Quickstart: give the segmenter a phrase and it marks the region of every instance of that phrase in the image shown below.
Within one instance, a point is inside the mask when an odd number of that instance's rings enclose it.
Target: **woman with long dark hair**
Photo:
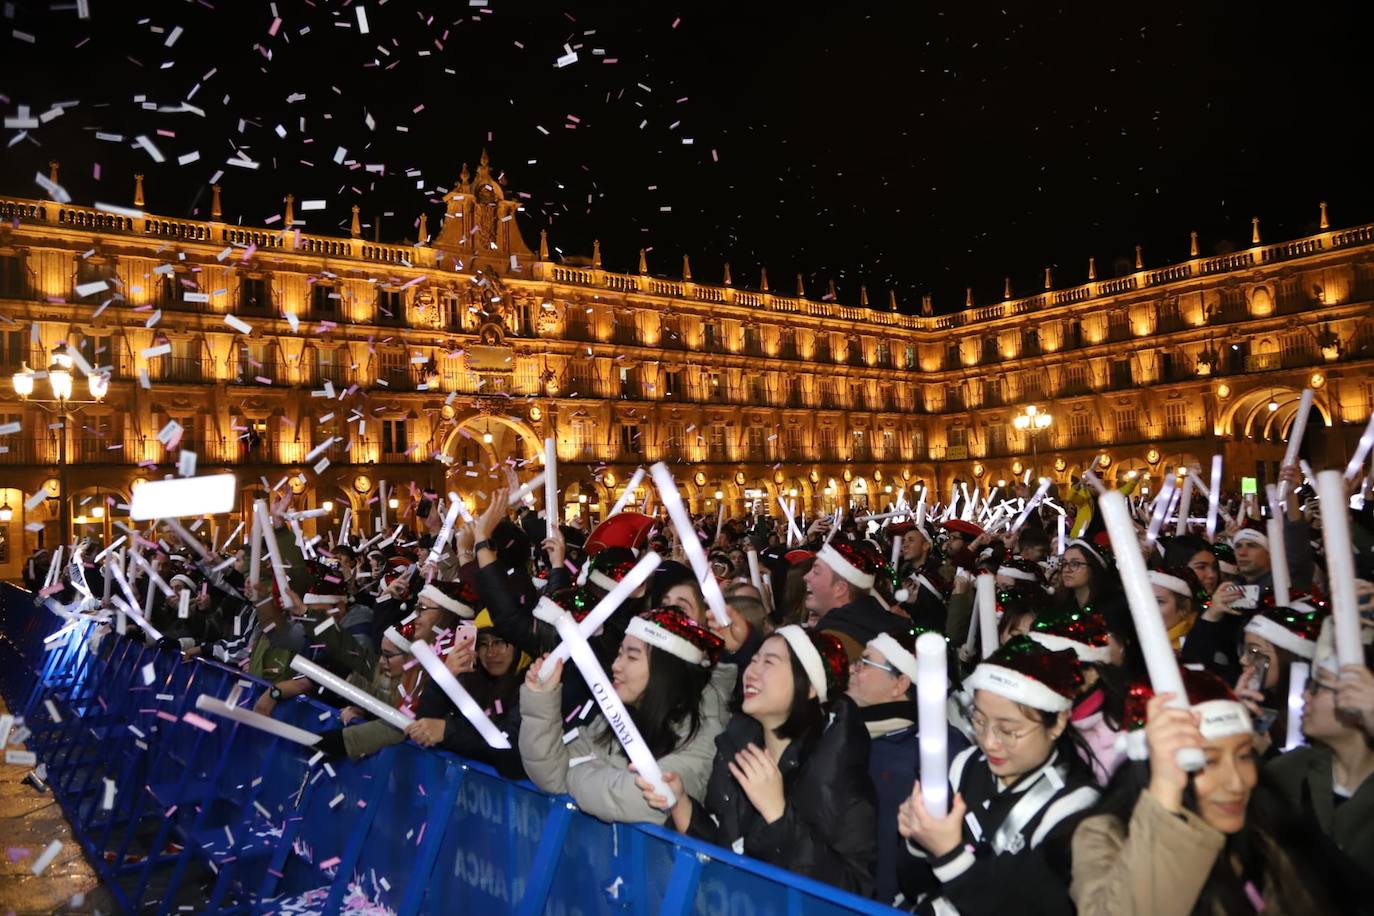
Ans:
[[[954,757],[948,773],[953,796],[947,813],[939,818],[926,809],[918,782],[899,812],[898,824],[908,855],[899,878],[904,895],[924,912],[941,912],[951,905],[961,913],[1032,912],[1063,914],[1072,912],[1065,877],[1056,873],[1046,849],[1079,814],[1097,801],[1098,793],[1081,738],[1070,722],[1070,710],[1084,683],[1078,658],[1070,649],[1055,651],[1025,636],[1015,637],[983,661],[964,683],[973,694],[971,718],[976,745]]]
[[[1277,755],[1285,739],[1288,726],[1288,706],[1293,663],[1297,661],[1309,662],[1313,659],[1325,614],[1306,602],[1294,600],[1286,607],[1268,607],[1247,622],[1241,635],[1240,655],[1241,673],[1235,687],[1237,695],[1246,705],[1255,721],[1256,745],[1262,758],[1269,759]]]
[[[1117,747],[1122,728],[1125,693],[1125,680],[1107,623],[1103,615],[1091,611],[1069,611],[1037,619],[1029,634],[1030,638],[1052,650],[1070,649],[1078,657],[1084,677],[1083,685],[1074,701],[1070,719],[1091,753],[1087,759],[1099,784],[1105,785],[1125,757],[1125,749]]]
[[[791,625],[782,627],[764,641],[743,674],[743,699],[739,710],[716,740],[716,754],[705,796],[693,793],[681,774],[664,763],[664,777],[678,799],[668,813],[669,823],[677,830],[795,872],[864,895],[872,894],[877,849],[874,792],[868,774],[869,735],[853,701],[845,695],[849,668],[844,648],[836,637]],[[642,780],[639,784],[647,804],[664,810],[667,802]]]
[[[721,697],[728,695],[735,678],[734,666],[717,666],[723,641],[675,608],[659,608],[631,619],[611,670],[612,684],[647,746],[663,767],[679,773],[688,792],[702,793],[715,755],[714,741],[724,725],[727,713]],[[582,810],[608,822],[662,822],[663,814],[647,805],[620,746],[603,716],[590,723],[575,718],[566,735],[561,710],[561,662],[546,682],[538,676],[546,656],[531,665],[520,693],[520,755],[530,779],[544,791],[570,794]]]
[[[1113,557],[1107,548],[1076,537],[1069,541],[1060,560],[1058,586],[1055,592],[1055,605],[1057,609],[1075,608],[1080,610],[1095,607],[1120,592],[1120,583],[1115,569]]]
[[[1250,715],[1225,684],[1212,674],[1182,669],[1190,708],[1169,707],[1170,695],[1151,696],[1147,687],[1132,688],[1129,721],[1144,720],[1143,743],[1133,733],[1128,744],[1148,754],[1148,765],[1136,763],[1121,767],[1099,812],[1079,823],[1072,840],[1072,896],[1082,916],[1164,916],[1178,914],[1230,916],[1247,913],[1300,914],[1327,912],[1323,882],[1298,861],[1305,841],[1289,833],[1274,793],[1257,791],[1258,766]],[[1176,753],[1186,748],[1202,749],[1207,760],[1203,769],[1191,774],[1179,767]]]

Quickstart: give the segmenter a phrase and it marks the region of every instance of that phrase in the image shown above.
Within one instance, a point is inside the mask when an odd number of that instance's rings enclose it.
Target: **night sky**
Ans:
[[[227,219],[265,225],[292,191],[307,232],[345,234],[353,203],[388,241],[413,240],[422,207],[437,232],[442,192],[485,146],[513,192],[526,192],[523,230],[532,246],[543,227],[564,256],[588,255],[599,237],[606,268],[634,272],[638,248],[648,247],[650,272],[677,276],[686,252],[698,281],[717,282],[728,259],[737,285],[756,287],[762,263],[775,290],[791,293],[799,270],[816,298],[833,278],[842,302],[857,303],[860,282],[880,308],[894,287],[904,310],[917,311],[921,293],[934,292],[938,311],[960,308],[968,284],[981,304],[1000,298],[1005,275],[1019,296],[1041,289],[1044,266],[1054,264],[1056,287],[1083,282],[1090,254],[1102,279],[1130,269],[1138,242],[1149,267],[1186,258],[1189,229],[1198,229],[1204,254],[1247,246],[1254,215],[1267,242],[1312,232],[1322,198],[1338,227],[1374,220],[1369,150],[1367,42],[1373,15],[1368,4],[1100,3],[599,3],[232,0],[83,0],[90,18],[80,19],[75,1],[3,3],[0,108],[6,119],[64,108],[36,129],[4,128],[0,192],[45,197],[33,177],[54,157],[62,161],[61,183],[76,203],[132,204],[132,172],[146,173],[148,211],[208,218],[210,180],[220,173]],[[225,164],[231,156],[258,162],[256,170]],[[138,137],[143,134],[167,161],[157,163]],[[302,211],[304,200],[325,200],[324,210]]]

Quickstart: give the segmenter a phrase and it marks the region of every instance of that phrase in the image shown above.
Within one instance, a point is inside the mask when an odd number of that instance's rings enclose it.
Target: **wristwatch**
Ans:
[[[269,695],[274,701],[278,701],[282,700],[284,696],[283,691],[279,688],[274,686],[269,689]]]
[[[495,551],[495,548],[491,539],[485,539],[476,543],[473,549],[474,553],[478,552],[485,549]]]

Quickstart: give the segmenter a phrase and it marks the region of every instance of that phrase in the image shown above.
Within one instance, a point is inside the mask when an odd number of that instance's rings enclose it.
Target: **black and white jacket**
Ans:
[[[1090,771],[1081,766],[1062,764],[1057,749],[1041,767],[1005,788],[988,767],[986,757],[976,745],[955,756],[950,768],[950,785],[962,795],[968,809],[964,827],[964,844],[944,856],[931,860],[921,848],[907,840],[905,861],[899,864],[899,882],[905,898],[924,912],[988,913],[1014,910],[1019,913],[1071,914],[1074,908],[1069,896],[1067,874],[1060,874],[1047,857],[1045,840],[1062,825],[1070,829],[1079,815],[1096,802],[1099,793]]]

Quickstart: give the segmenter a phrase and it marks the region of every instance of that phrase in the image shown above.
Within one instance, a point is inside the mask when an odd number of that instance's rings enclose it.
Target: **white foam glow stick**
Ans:
[[[1221,454],[1217,454],[1212,457],[1210,480],[1208,490],[1208,511],[1206,527],[1206,536],[1209,543],[1214,543],[1218,519],[1223,458]]]
[[[413,721],[394,707],[390,706],[301,656],[297,655],[291,659],[290,667],[294,670],[367,712],[403,731]]]
[[[1100,495],[1098,503],[1111,540],[1122,582],[1126,594],[1151,683],[1156,694],[1173,693],[1169,706],[1187,710],[1189,703],[1176,659],[1163,624],[1163,618],[1146,569],[1126,499],[1120,491],[1111,490]],[[1185,771],[1197,771],[1205,765],[1205,756],[1200,748],[1184,748],[1177,753],[1177,764]]]
[[[254,504],[261,531],[261,536],[266,545],[280,599],[283,604],[289,611],[294,605],[289,595],[289,581],[270,519],[269,512],[265,500],[258,499]]]
[[[1159,532],[1172,501],[1173,494],[1175,487],[1175,475],[1166,471],[1161,489],[1156,498],[1147,532],[1147,544],[1153,545],[1158,538]]]
[[[1288,606],[1291,592],[1291,579],[1284,537],[1284,526],[1281,502],[1278,498],[1276,485],[1268,484],[1265,489],[1271,510],[1271,516],[1266,521],[1266,533],[1271,564],[1271,571],[1275,606]]]
[[[975,578],[977,612],[979,623],[981,650],[981,658],[988,658],[998,647],[998,631],[996,613],[995,576],[991,574],[980,574]]]
[[[527,496],[535,490],[543,486],[546,478],[546,474],[542,471],[516,489],[510,492],[507,499],[507,506],[514,506],[521,502]]]
[[[1355,451],[1346,467],[1344,475],[1347,480],[1354,480],[1359,477],[1365,461],[1374,445],[1374,413],[1372,413],[1364,431],[1361,436]]]
[[[184,543],[188,546],[205,562],[212,562],[213,558],[209,551],[199,540],[196,536],[182,526],[176,518],[164,518],[164,523],[181,538]]]
[[[722,534],[723,525],[725,517],[725,503],[723,498],[719,505],[717,524],[715,530],[715,539],[719,540]]]
[[[320,735],[277,720],[249,709],[238,707],[206,694],[202,694],[197,697],[195,705],[197,709],[274,735],[303,746],[314,746],[320,741]]]
[[[1307,681],[1310,675],[1310,666],[1306,661],[1296,661],[1290,662],[1285,743],[1282,750],[1286,752],[1300,746],[1303,742],[1302,725]]]
[[[166,597],[172,597],[174,591],[171,587],[152,567],[143,557],[141,554],[135,554],[135,563],[149,576],[150,582],[163,592]]]
[[[449,491],[448,496],[452,505],[456,507],[460,518],[462,518],[465,524],[471,524],[474,520],[468,510],[465,502],[457,492],[453,491]]]
[[[1066,546],[1066,514],[1062,512],[1057,516],[1057,546],[1056,555],[1063,556]]]
[[[1039,502],[1043,499],[1049,488],[1051,481],[1049,478],[1045,478],[1040,484],[1035,493],[1030,500],[1026,502],[1025,506],[1013,524],[1011,530],[1014,532],[1019,530],[1025,522],[1031,512]]]
[[[750,580],[754,587],[759,590],[761,597],[763,594],[763,586],[758,553],[752,546],[746,551],[746,555],[749,568]],[[899,546],[901,542],[897,542]]]
[[[135,490],[130,501],[129,516],[136,521],[198,515],[213,515],[228,512],[232,508],[236,489],[236,477],[232,474],[217,475],[147,481]]]
[[[339,544],[347,547],[351,524],[352,514],[351,507],[345,507],[343,516],[340,527],[339,536]]]
[[[1181,490],[1178,518],[1175,529],[1175,535],[1180,537],[1188,534],[1187,530],[1192,500],[1194,477],[1189,471],[1185,476]]]
[[[652,786],[656,793],[666,799],[670,808],[676,803],[676,797],[664,781],[660,767],[647,746],[624,705],[571,615],[565,611],[553,622],[564,644],[569,646],[572,661],[578,669],[616,737],[639,775]]]
[[[224,541],[221,547],[221,551],[227,551],[230,546],[234,541],[244,527],[244,522],[240,521],[236,527],[228,536]]]
[[[548,537],[554,537],[561,522],[558,501],[557,464],[556,443],[554,438],[545,438],[545,466],[544,470],[545,504]]]
[[[577,626],[584,639],[590,639],[619,607],[650,577],[660,564],[662,558],[652,550],[642,556],[635,565],[588,613]],[[551,651],[539,673],[541,680],[546,680],[552,675],[553,665],[556,660],[566,661],[569,657],[569,648],[561,644]],[[549,624],[564,610],[546,598],[541,598],[534,611],[535,616]]]
[[[250,564],[249,571],[250,597],[256,601],[256,590],[260,577],[260,573],[262,542],[261,517],[258,512],[256,502],[255,504],[250,525]]]
[[[921,793],[927,810],[938,819],[944,817],[948,810],[947,690],[948,686],[946,642],[939,633],[928,632],[921,635],[916,642],[918,719],[918,734]]]
[[[434,652],[431,647],[422,641],[411,642],[411,652],[434,682],[449,698],[474,727],[490,747],[501,749],[510,749],[511,745],[507,737],[496,727],[469,693],[456,679]]]
[[[787,521],[787,545],[790,546],[794,543],[794,537],[797,543],[804,543],[804,537],[797,525],[792,511],[788,503],[780,495],[777,498]]]
[[[298,521],[325,516],[331,513],[333,509],[327,509],[320,507],[313,509],[283,512],[283,517],[289,521]]]
[[[1302,391],[1299,404],[1290,433],[1282,466],[1292,465],[1297,463],[1315,393],[1313,389],[1307,388]],[[1282,500],[1286,490],[1286,483],[1281,480],[1279,484],[1279,495]]]
[[[641,467],[637,468],[609,513],[608,517],[617,514],[622,511],[630,498],[639,487],[645,475],[645,470]]]
[[[724,597],[709,566],[708,561],[690,521],[679,492],[666,465],[659,461],[651,467],[650,471],[661,501],[667,511],[705,597],[710,611],[718,626],[728,626],[730,621],[726,609]]]
[[[1317,485],[1334,624],[1335,646],[1338,661],[1341,666],[1363,664],[1363,648],[1358,606],[1355,591],[1355,572],[1344,475],[1341,471],[1327,470],[1317,474]]]
[[[449,540],[461,506],[461,498],[452,502],[446,514],[438,536],[426,560],[426,565],[433,565],[437,563]]]

